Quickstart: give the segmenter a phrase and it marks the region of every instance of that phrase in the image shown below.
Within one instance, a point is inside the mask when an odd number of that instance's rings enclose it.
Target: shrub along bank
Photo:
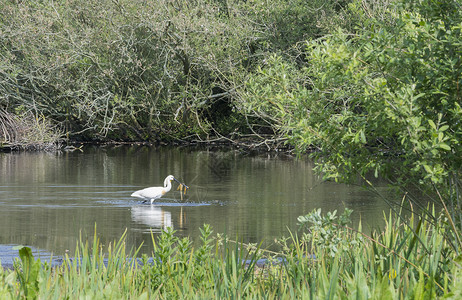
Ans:
[[[265,63],[270,54],[278,53],[292,60],[298,55],[296,45],[301,41],[321,36],[336,26],[348,27],[351,22],[346,19],[348,1],[325,1],[279,0],[270,2],[257,0],[247,1],[232,1],[210,0],[203,1],[125,0],[97,0],[91,1],[71,0],[54,2],[46,1],[3,1],[0,5],[0,57],[0,108],[17,115],[32,114],[36,117],[44,117],[60,127],[66,138],[74,140],[161,141],[205,141],[218,138],[235,140],[239,138],[271,139],[276,133],[270,124],[258,117],[247,114],[242,105],[245,100],[238,91],[259,66]]]

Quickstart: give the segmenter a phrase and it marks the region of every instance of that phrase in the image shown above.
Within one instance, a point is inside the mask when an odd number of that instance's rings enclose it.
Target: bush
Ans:
[[[302,53],[305,58],[305,66],[301,68],[279,56],[273,57],[256,75],[251,77],[242,92],[249,100],[246,107],[267,120],[302,152],[310,149],[315,151],[311,155],[317,159],[317,169],[327,178],[346,181],[356,180],[358,175],[364,178],[368,175],[380,176],[399,186],[420,183],[420,188],[440,193],[437,200],[444,198],[451,206],[451,213],[461,224],[460,189],[462,147],[459,142],[462,138],[461,123],[462,110],[460,105],[461,61],[461,29],[462,15],[458,2],[449,0],[435,6],[427,1],[401,1],[389,7],[384,18],[370,20],[353,35],[338,28],[338,33],[305,43],[307,48]],[[357,5],[350,5],[351,12],[361,18]]]
[[[12,114],[0,108],[0,148],[26,149],[29,150],[53,150],[59,148],[62,140],[62,134],[60,129],[54,125],[42,115],[35,115],[31,112],[22,112],[17,115]]]
[[[342,23],[340,12],[346,4],[338,1],[319,1],[313,2],[278,0],[268,6],[266,1],[173,1],[156,0],[146,1],[89,1],[74,0],[64,3],[58,2],[10,1],[1,3],[0,22],[2,47],[0,53],[4,59],[0,63],[0,105],[12,112],[18,106],[36,110],[50,120],[62,125],[69,137],[75,139],[160,140],[206,138],[210,135],[250,134],[248,127],[255,123],[254,131],[266,133],[262,120],[248,116],[241,109],[240,101],[244,101],[236,91],[261,62],[271,53],[284,53],[290,57],[294,55],[294,45],[304,39],[322,34],[332,22]]]
[[[239,69],[239,60],[246,46],[250,28],[248,23],[232,5],[228,7],[230,17],[226,16],[215,3],[206,1],[194,4],[189,1],[93,1],[82,3],[76,0],[64,3],[5,2],[1,11],[2,40],[5,46],[0,50],[3,57],[0,73],[1,104],[13,107],[20,105],[27,107],[35,105],[40,112],[56,121],[63,123],[70,135],[91,138],[109,138],[157,139],[159,134],[166,136],[177,135],[179,131],[183,136],[209,130],[206,118],[198,113],[212,107],[216,97],[214,89],[229,90],[223,74]],[[223,93],[222,98],[227,99],[230,93]]]

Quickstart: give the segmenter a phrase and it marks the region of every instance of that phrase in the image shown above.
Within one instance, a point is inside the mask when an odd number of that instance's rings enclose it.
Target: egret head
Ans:
[[[164,187],[166,187],[170,181],[171,182],[173,180],[174,180],[179,183],[181,183],[172,175],[170,175],[166,177],[164,181]]]

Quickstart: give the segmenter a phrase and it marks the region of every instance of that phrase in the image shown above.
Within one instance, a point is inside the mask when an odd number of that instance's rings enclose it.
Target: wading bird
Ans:
[[[173,175],[170,175],[165,178],[164,183],[164,187],[151,187],[136,191],[130,195],[133,197],[137,197],[143,199],[144,201],[145,202],[149,200],[153,203],[153,201],[161,197],[171,190],[172,184],[171,186],[171,181],[174,180],[180,184],[182,183],[176,179]]]

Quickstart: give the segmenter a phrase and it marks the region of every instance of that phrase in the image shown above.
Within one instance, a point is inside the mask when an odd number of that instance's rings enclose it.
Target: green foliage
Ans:
[[[286,135],[290,142],[301,152],[311,149],[317,150],[311,154],[317,159],[317,168],[326,178],[347,181],[372,174],[379,175],[399,185],[418,182],[427,187],[437,187],[449,203],[460,205],[459,191],[462,160],[461,100],[460,88],[462,69],[461,59],[462,45],[461,27],[462,15],[458,1],[447,0],[436,5],[421,1],[400,1],[375,12],[380,14],[356,28],[354,35],[339,29],[331,35],[315,40],[307,41],[305,50],[300,53],[305,59],[303,68],[281,57],[274,57],[253,76],[249,79],[242,93],[248,97],[247,107],[273,124],[278,131]],[[360,20],[371,13],[354,1],[349,7],[350,12]],[[461,211],[459,206],[451,211]]]
[[[444,296],[444,299],[459,299],[462,295],[462,267],[461,269],[462,263],[462,258],[460,255],[454,259],[454,263],[457,267],[455,268],[453,272],[454,276],[451,285],[451,291]]]
[[[32,250],[28,247],[21,247],[19,250],[19,256],[22,263],[16,262],[15,265],[15,269],[20,286],[21,292],[26,299],[36,299],[39,287],[39,273],[41,266],[40,259],[35,260],[32,254]]]
[[[303,240],[308,241],[316,246],[316,248],[325,249],[329,256],[335,257],[338,252],[352,246],[356,246],[358,242],[356,239],[350,240],[345,240],[343,236],[339,235],[339,232],[336,226],[344,226],[350,223],[350,216],[352,211],[348,209],[345,210],[338,220],[338,224],[334,223],[337,219],[336,212],[338,211],[328,212],[326,216],[321,216],[321,209],[318,209],[304,216],[299,216],[298,221],[302,228],[307,228],[308,232],[303,235]]]
[[[258,247],[247,247],[241,243],[236,243],[220,235],[213,236],[211,227],[207,225],[200,229],[202,235],[197,245],[187,238],[178,238],[173,229],[167,229],[157,238],[153,238],[154,250],[151,256],[143,255],[137,259],[137,251],[125,252],[125,234],[103,251],[96,234],[91,242],[81,240],[75,252],[75,258],[66,257],[62,265],[51,268],[34,259],[29,248],[20,248],[20,260],[11,271],[0,269],[0,294],[3,299],[22,298],[26,299],[109,298],[147,299],[152,298],[194,298],[309,299],[425,299],[443,297],[456,300],[460,292],[461,259],[452,251],[445,238],[443,222],[432,223],[413,214],[407,221],[408,226],[403,225],[398,217],[389,216],[384,230],[368,236],[347,226],[351,211],[346,210],[338,219],[335,213],[321,214],[319,209],[299,218],[302,237],[290,232],[290,238],[280,238],[281,249],[277,252],[263,250]]]
[[[399,218],[393,218],[391,213],[382,232],[373,232],[371,236],[364,235],[359,228],[358,232],[346,226],[349,212],[344,213],[338,223],[333,212],[323,217],[318,209],[298,219],[303,229],[309,224],[314,224],[301,241],[311,241],[311,245],[306,252],[296,252],[298,257],[305,257],[299,255],[305,255],[311,259],[316,258],[310,262],[306,261],[305,282],[309,282],[311,288],[324,298],[333,297],[368,299],[401,299],[405,298],[424,299],[435,298],[444,294],[448,293],[448,280],[452,283],[453,277],[449,273],[456,275],[460,270],[461,266],[452,259],[457,260],[445,238],[445,225],[441,222],[433,224],[414,214],[401,225]],[[297,238],[293,238],[294,243],[292,247],[288,246],[287,249],[296,249],[299,243]],[[288,264],[293,268],[290,258],[294,256],[289,250],[287,256]],[[332,244],[338,244],[337,251],[332,255]],[[317,238],[322,235],[333,238]],[[344,241],[336,239],[340,236]]]
[[[70,134],[79,136],[121,138],[132,136],[139,140],[148,138],[153,139],[160,134],[175,135],[179,132],[183,135],[209,130],[201,110],[213,105],[212,89],[223,87],[225,91],[230,87],[226,84],[224,74],[239,70],[239,65],[233,66],[243,55],[250,26],[230,2],[228,10],[231,17],[225,17],[213,1],[203,1],[194,5],[188,1],[97,1],[83,2],[76,0],[68,2],[46,2],[38,4],[33,1],[2,3],[0,24],[4,33],[1,54],[3,58],[0,68],[0,88],[2,92],[1,105],[22,105],[36,109],[64,125]]]
[[[270,1],[253,0],[249,1],[245,1],[244,8],[248,12],[248,16],[255,22],[260,25],[257,32],[263,32],[252,46],[250,50],[254,53],[268,50],[272,53],[278,53],[295,54],[290,49],[294,47],[299,42],[326,34],[330,31],[331,26],[346,25],[351,21],[343,18],[342,11],[346,8],[348,1],[324,1],[316,0],[307,2],[302,0],[290,0]]]
[[[0,3],[0,57],[0,106],[5,107],[11,112],[20,106],[35,111],[65,128],[68,138],[105,139],[161,140],[203,138],[211,134],[244,134],[255,123],[260,126],[265,123],[257,118],[249,118],[241,109],[241,102],[247,102],[235,91],[270,53],[284,53],[290,56],[295,55],[294,46],[301,41],[327,32],[333,23],[345,23],[342,13],[347,1],[301,1],[297,0],[259,1],[166,1],[162,0],[140,1],[93,1],[72,0],[64,2],[8,1]]]

